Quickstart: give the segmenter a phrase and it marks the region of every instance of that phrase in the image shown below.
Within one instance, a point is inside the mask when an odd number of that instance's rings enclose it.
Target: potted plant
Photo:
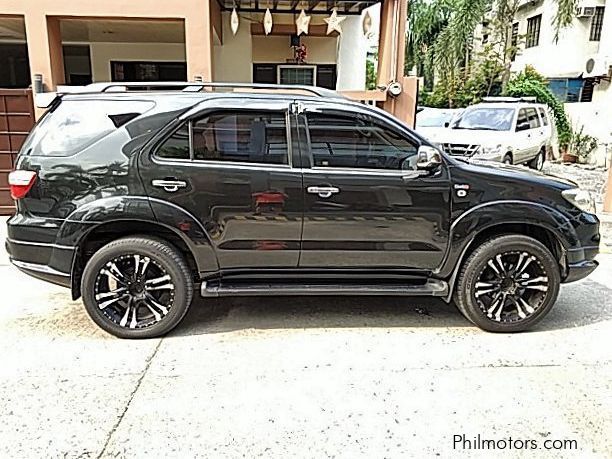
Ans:
[[[590,155],[598,147],[598,139],[592,136],[584,133],[584,126],[581,126],[579,130],[572,132],[569,144],[563,156],[564,161],[570,159],[568,162],[586,163]]]

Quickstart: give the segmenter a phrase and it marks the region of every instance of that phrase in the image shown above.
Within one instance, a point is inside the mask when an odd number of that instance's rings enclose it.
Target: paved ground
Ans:
[[[79,302],[70,302],[67,291],[30,278],[8,265],[5,253],[0,252],[0,457],[331,457],[491,457],[491,452],[453,451],[453,436],[465,434],[466,438],[533,440],[542,448],[545,440],[577,440],[578,451],[506,450],[499,457],[610,457],[612,453],[612,283],[612,255],[601,256],[602,267],[589,279],[563,288],[556,308],[536,331],[517,335],[493,335],[472,328],[453,308],[438,301],[367,298],[285,298],[217,301],[211,315],[203,303],[196,304],[180,328],[163,340],[121,341],[99,331],[87,317]]]

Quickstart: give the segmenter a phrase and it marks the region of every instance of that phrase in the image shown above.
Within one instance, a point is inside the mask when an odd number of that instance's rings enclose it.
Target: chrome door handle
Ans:
[[[168,192],[175,192],[179,190],[179,188],[184,188],[188,185],[185,181],[177,180],[172,180],[156,179],[151,182],[153,186],[162,188]]]
[[[318,194],[319,197],[324,198],[328,198],[332,196],[332,195],[340,192],[340,189],[336,187],[325,187],[309,186],[311,187],[307,187],[307,192],[311,194]]]

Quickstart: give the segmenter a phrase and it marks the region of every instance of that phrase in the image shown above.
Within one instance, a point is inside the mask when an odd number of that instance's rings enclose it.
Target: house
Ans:
[[[54,90],[60,85],[81,85],[93,82],[114,81],[217,81],[247,83],[311,84],[342,91],[350,98],[379,105],[412,125],[416,106],[417,80],[403,76],[406,15],[406,2],[398,0],[154,0],[127,2],[123,0],[0,0],[0,158],[0,213],[12,211],[12,203],[6,183],[6,175],[14,167],[15,157],[34,120],[43,111],[33,109],[31,87],[37,92]],[[366,56],[372,36],[379,36],[377,85],[383,89],[365,92]]]

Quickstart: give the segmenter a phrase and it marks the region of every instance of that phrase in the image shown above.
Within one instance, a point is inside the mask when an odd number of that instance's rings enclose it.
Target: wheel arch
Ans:
[[[562,277],[565,276],[566,252],[572,249],[580,248],[581,244],[574,227],[569,219],[557,209],[538,202],[517,200],[499,200],[482,203],[470,208],[454,219],[449,230],[449,245],[443,261],[433,273],[434,277],[449,281],[449,293],[453,291],[456,276],[462,264],[471,251],[481,242],[501,234],[518,234],[532,237],[545,245],[553,254],[558,261]]]
[[[565,257],[565,247],[558,235],[549,228],[536,223],[516,223],[501,223],[492,225],[481,230],[467,243],[458,258],[450,274],[448,281],[449,289],[449,293],[445,300],[450,303],[455,288],[456,278],[465,260],[483,243],[498,236],[516,234],[531,237],[544,245],[551,253],[558,263],[561,277],[563,278],[567,268]]]
[[[71,276],[71,286],[72,296],[75,300],[81,296],[80,285],[82,273],[86,263],[96,251],[108,243],[119,238],[131,236],[141,236],[164,240],[178,248],[183,253],[194,278],[196,281],[200,269],[190,241],[184,235],[170,227],[158,222],[129,219],[117,219],[97,224],[82,235],[76,246],[76,251],[72,265]]]

